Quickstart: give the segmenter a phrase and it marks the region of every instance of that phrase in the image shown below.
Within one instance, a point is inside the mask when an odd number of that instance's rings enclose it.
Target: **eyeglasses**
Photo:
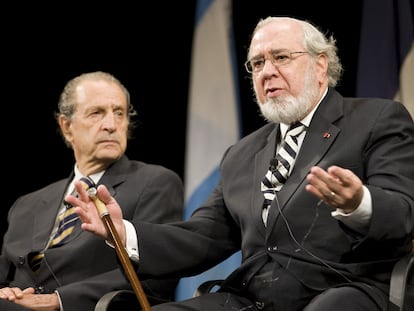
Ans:
[[[278,51],[276,52],[271,52],[269,59],[274,66],[279,67],[287,65],[293,61],[297,57],[293,57],[294,54],[301,54],[298,56],[309,53],[305,51],[287,52],[289,51]],[[246,61],[244,65],[248,73],[258,73],[263,70],[265,63],[267,59],[263,57],[258,57]]]

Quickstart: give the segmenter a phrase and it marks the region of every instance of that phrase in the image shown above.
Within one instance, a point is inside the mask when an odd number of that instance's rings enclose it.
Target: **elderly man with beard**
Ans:
[[[224,154],[220,167],[221,179],[206,202],[197,209],[189,220],[168,225],[159,225],[133,221],[134,232],[126,231],[119,204],[102,185],[98,188],[98,196],[105,203],[121,233],[122,238],[136,236],[140,259],[137,271],[142,277],[191,276],[212,267],[238,251],[242,250],[242,263],[222,284],[219,291],[183,301],[156,305],[152,310],[262,310],[305,311],[386,310],[391,270],[396,261],[411,251],[414,221],[414,127],[411,116],[401,103],[379,98],[345,98],[334,89],[342,75],[342,66],[338,57],[335,39],[325,35],[309,22],[287,17],[269,17],[260,21],[254,30],[245,65],[252,78],[253,87],[260,111],[268,123],[230,147]],[[107,238],[107,234],[90,200],[78,184],[80,200],[71,196],[67,199],[74,205],[83,222],[83,229]],[[157,236],[156,246],[152,237]]]

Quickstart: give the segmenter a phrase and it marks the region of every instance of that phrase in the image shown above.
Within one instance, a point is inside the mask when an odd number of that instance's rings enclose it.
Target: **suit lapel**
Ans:
[[[46,245],[49,239],[52,229],[55,224],[56,218],[59,210],[63,201],[64,195],[65,190],[70,179],[63,181],[59,182],[50,192],[46,198],[40,200],[39,205],[32,207],[41,212],[35,214],[33,235],[32,240],[32,250],[39,250],[43,249]]]
[[[104,174],[98,182],[97,184],[104,184],[108,189],[108,190],[113,197],[116,198],[115,186],[121,183],[125,180],[125,174],[119,174],[122,170],[127,171],[125,167],[128,163],[127,158],[123,158],[115,163],[106,170]],[[81,221],[77,221],[73,231],[70,235],[68,239],[65,243],[71,242],[77,238],[83,231],[81,228]]]
[[[297,156],[293,170],[291,174],[282,188],[277,194],[277,200],[273,201],[269,212],[268,221],[268,229],[267,236],[269,236],[278,217],[280,217],[278,205],[282,211],[295,194],[301,195],[296,190],[306,183],[306,177],[309,172],[311,167],[317,165],[321,162],[341,130],[332,123],[342,116],[342,100],[335,96],[336,92],[330,92],[327,97],[323,100],[315,113],[308,129],[300,150]],[[295,205],[289,205],[289,207],[295,208]],[[315,198],[315,205],[318,199]]]
[[[259,151],[255,157],[255,166],[254,170],[255,172],[254,179],[253,183],[254,183],[253,187],[259,190],[254,192],[253,204],[251,205],[254,222],[258,224],[258,229],[265,237],[265,228],[263,223],[262,212],[262,208],[264,200],[263,194],[260,188],[261,182],[269,168],[269,164],[270,160],[274,157],[275,153],[276,142],[276,138],[279,134],[279,126],[276,124],[267,139],[267,143],[265,144],[264,148]]]
[[[121,184],[126,180],[126,176],[124,172],[129,172],[129,159],[124,156],[119,160],[117,161],[106,170],[104,174],[98,182],[97,184],[104,184],[107,188],[111,195],[115,198],[117,194],[116,191],[116,187]]]
[[[73,172],[68,179],[58,182],[50,192],[47,197],[41,200],[38,205],[33,207],[37,210],[43,211],[35,214],[32,242],[32,249],[36,251],[43,249],[46,245],[49,239],[52,229],[55,224],[56,218],[64,198],[65,191],[68,186],[70,181],[74,178]],[[108,188],[109,192],[115,197],[116,195],[115,186],[121,183],[125,180],[125,175],[120,173],[123,171],[128,171],[128,160],[125,156],[107,169],[98,184],[105,184]],[[67,241],[68,243],[78,237],[83,232],[81,228],[81,223],[79,220]]]

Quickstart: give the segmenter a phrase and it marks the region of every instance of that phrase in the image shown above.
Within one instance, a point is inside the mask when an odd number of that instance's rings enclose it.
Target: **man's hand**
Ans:
[[[0,298],[5,299],[35,311],[53,311],[60,310],[60,306],[58,297],[56,293],[50,294],[35,294],[34,288],[30,287],[31,288],[21,289],[16,287],[10,288],[11,287],[0,288]]]
[[[316,196],[325,203],[335,208],[338,208],[342,210],[346,213],[351,213],[360,205],[363,195],[363,185],[361,181],[352,171],[336,166],[329,167],[326,171],[319,167],[315,166],[311,168],[310,172],[307,176],[308,185],[306,185],[306,190]]]
[[[75,187],[78,193],[78,197],[69,194],[65,199],[68,203],[75,207],[75,211],[79,216],[82,222],[82,229],[95,234],[109,241],[111,241],[106,228],[100,216],[93,200],[89,197],[87,192],[81,182],[77,181],[75,183]],[[114,198],[112,197],[107,189],[104,185],[99,185],[97,188],[96,196],[106,207],[114,225],[124,246],[126,243],[126,230],[122,219],[123,217],[121,208]]]
[[[56,311],[60,310],[60,306],[58,297],[56,293],[48,294],[32,294],[26,293],[20,298],[15,300],[14,302],[25,307],[35,311]]]
[[[34,294],[35,291],[34,288],[29,288],[23,289],[23,290],[17,287],[3,287],[5,288],[0,288],[0,298],[3,299],[11,301],[14,301],[23,297],[25,293],[26,294]]]

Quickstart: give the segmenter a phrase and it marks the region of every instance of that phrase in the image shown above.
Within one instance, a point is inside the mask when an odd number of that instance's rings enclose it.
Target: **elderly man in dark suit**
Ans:
[[[61,219],[65,226],[59,227],[59,214],[72,208],[62,203],[64,198],[74,187],[74,181],[88,175],[96,184],[106,184],[111,194],[121,203],[123,216],[130,221],[144,221],[154,223],[170,222],[182,219],[183,197],[183,189],[181,180],[177,174],[164,167],[128,159],[124,153],[134,125],[132,118],[136,113],[130,102],[129,92],[125,88],[114,76],[103,72],[93,72],[80,75],[67,83],[61,95],[59,103],[59,111],[56,116],[64,139],[68,146],[73,149],[75,160],[74,170],[67,179],[58,181],[39,190],[18,198],[10,210],[8,215],[9,227],[5,235],[0,260],[0,310],[41,310],[88,311],[92,310],[100,297],[111,290],[131,288],[128,280],[119,266],[116,253],[93,234],[83,231],[79,219],[74,214]],[[173,300],[178,278],[160,280],[149,280],[142,283],[148,297],[153,297],[155,302]],[[66,230],[71,222],[75,225],[69,235]]]
[[[258,106],[269,123],[231,146],[224,155],[221,164],[221,180],[205,203],[196,210],[188,221],[167,225],[133,222],[137,237],[140,256],[138,270],[142,277],[155,276],[189,276],[208,269],[238,251],[242,250],[242,264],[223,283],[219,291],[188,300],[157,305],[152,310],[252,310],[315,311],[386,310],[391,271],[395,262],[411,251],[414,224],[414,123],[407,110],[401,103],[379,98],[345,98],[334,89],[342,73],[334,38],[327,37],[309,22],[287,17],[269,17],[259,22],[252,36],[246,68],[251,75]],[[68,197],[84,223],[84,229],[108,238],[92,203],[83,191],[79,200],[72,196]],[[102,184],[97,193],[110,211],[119,215],[119,205]],[[118,217],[113,221],[127,237],[132,232],[124,230],[124,222]],[[158,236],[157,248],[152,245],[152,235]]]

